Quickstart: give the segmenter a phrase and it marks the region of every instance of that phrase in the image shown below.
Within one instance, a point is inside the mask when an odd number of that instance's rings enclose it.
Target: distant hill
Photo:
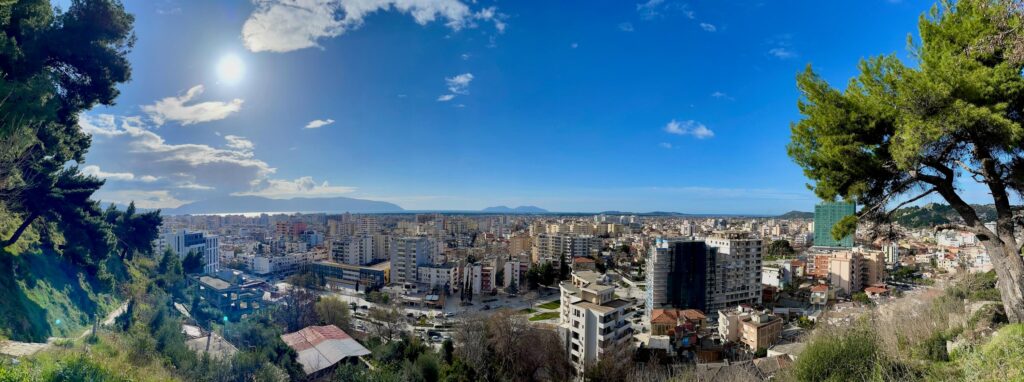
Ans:
[[[893,221],[906,228],[921,228],[930,227],[936,225],[962,221],[962,219],[956,211],[950,206],[945,204],[930,203],[922,206],[913,206],[901,208],[893,212],[892,217]],[[971,205],[977,212],[982,221],[987,222],[996,220],[996,212],[993,204],[985,205]]]
[[[782,219],[810,219],[814,217],[814,212],[809,212],[797,211],[793,210],[795,211],[790,211],[781,215],[777,216],[777,218]]]
[[[521,206],[513,208],[508,207],[503,205],[501,206],[488,207],[481,210],[482,212],[493,213],[547,213],[550,211],[534,206]]]
[[[316,212],[337,213],[341,212],[362,213],[383,213],[404,212],[403,208],[395,204],[387,202],[358,199],[345,197],[274,199],[255,196],[228,196],[189,203],[176,208],[163,210],[164,214],[173,215],[196,214],[230,213],[271,212]]]

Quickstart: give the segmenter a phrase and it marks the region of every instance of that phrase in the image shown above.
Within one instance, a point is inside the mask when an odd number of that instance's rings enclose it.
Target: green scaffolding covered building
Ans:
[[[829,247],[852,248],[854,245],[854,238],[852,234],[845,237],[838,241],[834,239],[831,233],[832,227],[846,216],[855,214],[855,204],[850,202],[826,202],[815,205],[814,222],[814,245],[820,247]]]

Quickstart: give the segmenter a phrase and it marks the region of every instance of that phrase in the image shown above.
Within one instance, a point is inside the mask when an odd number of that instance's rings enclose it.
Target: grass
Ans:
[[[560,301],[558,300],[554,300],[538,305],[539,309],[540,308],[551,310],[558,309],[560,305]]]
[[[115,307],[118,303],[107,290],[109,287],[100,282],[97,277],[84,274],[79,268],[65,261],[51,250],[36,250],[13,254],[0,248],[0,290],[4,291],[0,305],[0,336],[19,341],[45,342],[48,337],[77,337],[91,322],[93,314],[101,316]]]
[[[7,359],[0,360],[0,382],[43,381],[127,381],[152,382],[173,381],[178,380],[164,367],[161,359],[154,357],[143,363],[133,363],[130,358],[129,345],[124,337],[108,332],[100,332],[95,345],[87,345],[81,340],[66,346],[53,348],[21,359],[18,365],[10,364]]]
[[[537,312],[537,310],[530,308],[525,308],[520,310],[516,313],[521,314],[531,314]]]
[[[528,321],[539,321],[557,318],[559,317],[559,313],[557,312],[544,312],[531,316]]]
[[[958,362],[964,372],[965,380],[980,381],[1017,381],[1024,380],[1024,324],[1006,325],[995,333],[988,342],[957,357]]]

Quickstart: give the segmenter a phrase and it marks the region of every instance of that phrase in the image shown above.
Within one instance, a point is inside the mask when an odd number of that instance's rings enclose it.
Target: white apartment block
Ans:
[[[253,258],[253,263],[252,270],[254,274],[262,276],[267,275],[291,274],[297,272],[304,266],[319,261],[327,260],[327,253],[320,251],[311,251],[307,252],[301,252],[291,253],[284,255],[258,255]]]
[[[181,230],[164,234],[161,240],[158,240],[157,244],[171,249],[172,252],[182,258],[193,251],[198,252],[203,254],[204,267],[203,269],[204,273],[213,273],[219,270],[220,259],[219,248],[219,238],[215,235],[206,235],[201,232],[192,232],[185,230]],[[159,249],[162,252],[164,248]]]
[[[427,265],[418,267],[418,280],[420,284],[426,284],[429,288],[440,287],[455,287],[458,280],[458,267],[451,264],[444,264],[440,265]]]
[[[374,236],[363,234],[355,236],[345,236],[331,243],[331,256],[335,262],[353,265],[363,265],[371,262],[375,260],[374,251],[375,249]]]
[[[572,278],[561,283],[560,327],[571,362],[578,372],[582,373],[586,368],[595,365],[604,353],[631,345],[632,329],[625,317],[625,309],[632,305],[627,301],[615,298],[615,285],[603,275],[590,271],[572,272]]]
[[[555,267],[559,266],[563,258],[567,264],[571,264],[573,257],[585,257],[589,256],[600,247],[600,240],[590,235],[583,235],[552,233],[544,233],[538,235],[535,239],[533,250],[533,260],[537,263],[542,263],[549,262]]]
[[[391,275],[391,282],[397,284],[415,284],[418,280],[418,266],[431,264],[436,246],[431,239],[422,236],[393,237],[390,247]]]
[[[708,292],[707,311],[716,312],[730,306],[734,306],[742,304],[760,304],[762,300],[761,288],[762,276],[762,239],[754,237],[746,232],[717,232],[706,238],[706,244],[710,247],[717,248],[717,254],[715,258],[715,281],[708,284]]]

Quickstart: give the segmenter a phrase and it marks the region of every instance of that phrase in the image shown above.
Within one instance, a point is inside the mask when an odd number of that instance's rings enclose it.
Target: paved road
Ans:
[[[0,354],[16,357],[22,357],[31,355],[39,351],[44,350],[52,346],[57,341],[63,339],[59,337],[51,337],[44,343],[37,343],[13,341],[6,341],[0,342]],[[124,313],[127,309],[127,302],[121,304],[118,308],[109,313],[101,323],[104,326],[112,325],[117,317]],[[90,325],[75,339],[83,339],[91,333],[92,329]]]

